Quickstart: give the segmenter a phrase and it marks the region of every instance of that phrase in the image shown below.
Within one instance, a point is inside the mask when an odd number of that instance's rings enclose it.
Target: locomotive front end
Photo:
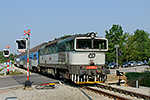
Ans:
[[[75,40],[75,48],[74,46],[75,51],[74,52],[70,52],[69,55],[70,61],[69,59],[69,64],[73,66],[71,68],[72,78],[71,76],[72,81],[73,81],[78,84],[87,84],[85,83],[91,84],[96,83],[100,83],[104,82],[107,78],[106,75],[110,73],[109,69],[105,65],[105,53],[108,49],[108,43],[107,39],[103,38],[96,37],[96,34],[98,33],[93,33],[94,32],[90,33],[86,33],[88,34],[84,37],[76,37]]]

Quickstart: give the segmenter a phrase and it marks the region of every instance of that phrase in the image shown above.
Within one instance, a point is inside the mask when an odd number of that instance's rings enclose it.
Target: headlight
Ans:
[[[95,34],[93,32],[91,35],[92,40],[95,36]]]

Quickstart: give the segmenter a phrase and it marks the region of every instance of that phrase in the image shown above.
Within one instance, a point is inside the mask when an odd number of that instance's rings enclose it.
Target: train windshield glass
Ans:
[[[91,40],[93,39],[77,39],[76,42],[76,49],[107,49],[106,42],[106,40],[97,39]]]
[[[93,48],[96,49],[107,49],[106,42],[106,40],[96,39],[94,41]]]
[[[78,39],[76,40],[77,44],[76,48],[79,49],[91,49],[91,39]]]

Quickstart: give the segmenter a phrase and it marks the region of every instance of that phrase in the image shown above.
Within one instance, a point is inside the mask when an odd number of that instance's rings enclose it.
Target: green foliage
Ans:
[[[146,71],[142,73],[133,73],[135,72],[130,73],[126,73],[125,76],[126,76],[128,81],[127,82],[128,85],[133,86],[135,87],[136,85],[136,80],[138,80],[139,86],[143,86],[150,87],[150,72],[148,71]]]
[[[150,66],[150,60],[148,63],[148,66]]]
[[[8,67],[6,66],[1,69],[0,68],[0,72],[4,69]]]
[[[110,28],[108,32],[106,29],[105,34],[106,32],[105,38],[109,39],[108,40],[108,45],[109,49],[107,53],[106,51],[106,59],[109,63],[112,62],[116,62],[116,55],[115,44],[119,44],[119,49],[123,50],[122,51],[122,56],[119,56],[118,59],[119,64],[122,64],[123,62],[136,61],[142,61],[147,60],[147,62],[150,57],[150,40],[149,35],[150,35],[149,33],[144,31],[145,30],[141,30],[137,29],[138,30],[134,31],[134,34],[130,34],[126,32],[127,33],[123,33],[122,27],[119,25],[113,25],[111,29]]]
[[[105,34],[106,32],[105,38],[109,39],[108,40],[108,45],[109,49],[107,53],[106,51],[106,60],[109,62],[115,62],[116,55],[116,51],[115,46],[116,44],[119,45],[120,49],[123,45],[124,40],[125,42],[125,36],[124,38],[122,27],[119,25],[113,25],[111,29],[110,28],[108,32],[106,29]]]
[[[128,81],[136,80],[137,79],[142,76],[143,76],[144,73],[140,73],[130,72],[131,73],[126,73],[125,76],[127,77]]]
[[[7,58],[3,56],[3,51],[0,51],[0,63],[2,63],[7,62]],[[14,61],[14,58],[18,55],[14,54],[16,55],[10,54],[9,59],[10,60]]]
[[[21,71],[16,70],[14,71],[10,71],[9,75],[20,75],[24,73],[19,72]]]

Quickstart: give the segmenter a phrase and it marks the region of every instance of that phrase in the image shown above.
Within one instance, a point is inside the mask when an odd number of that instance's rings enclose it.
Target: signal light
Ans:
[[[3,56],[5,57],[9,57],[10,53],[9,49],[4,49],[3,52]]]
[[[118,50],[118,56],[121,56],[122,54],[122,50]]]
[[[27,40],[25,39],[18,39],[16,40],[17,46],[18,53],[19,52],[25,52],[27,49]]]
[[[123,72],[121,72],[118,70],[116,70],[116,75],[119,76],[123,76]]]

